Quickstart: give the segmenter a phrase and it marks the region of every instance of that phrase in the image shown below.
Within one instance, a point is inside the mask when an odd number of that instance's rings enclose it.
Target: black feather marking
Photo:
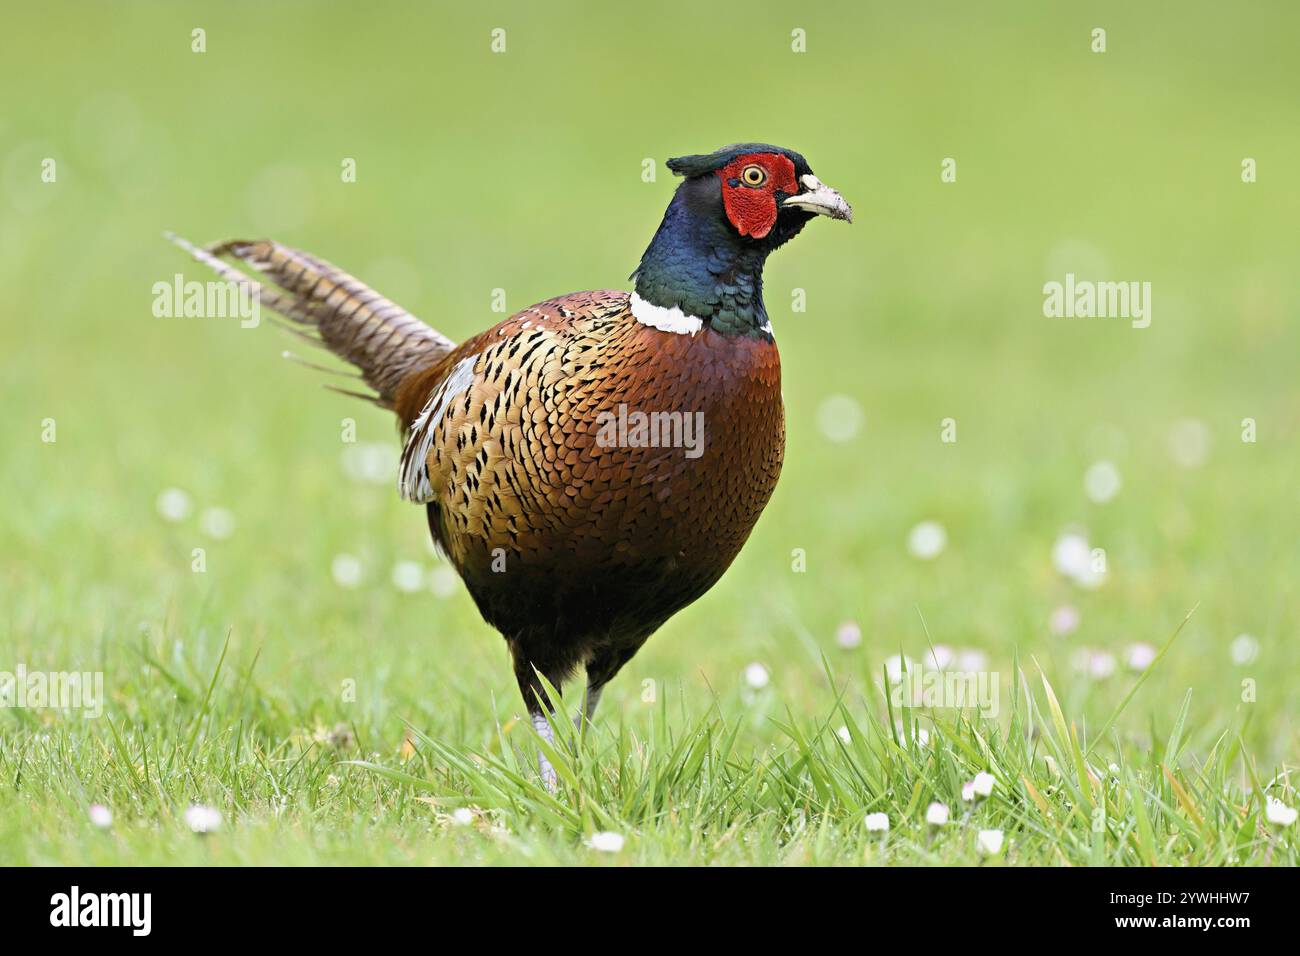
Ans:
[[[668,169],[675,174],[688,178],[692,178],[708,174],[724,167],[741,155],[753,153],[774,153],[786,156],[794,163],[797,177],[811,173],[811,169],[802,155],[792,150],[763,143],[752,142],[735,144],[724,147],[710,154],[696,154],[668,159],[666,164]]]

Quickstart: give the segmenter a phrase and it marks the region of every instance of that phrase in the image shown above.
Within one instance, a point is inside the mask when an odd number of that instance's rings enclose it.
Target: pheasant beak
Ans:
[[[813,213],[852,223],[852,209],[839,192],[824,184],[811,173],[801,176],[800,182],[804,189],[802,193],[786,198],[783,202],[783,206],[800,208]]]

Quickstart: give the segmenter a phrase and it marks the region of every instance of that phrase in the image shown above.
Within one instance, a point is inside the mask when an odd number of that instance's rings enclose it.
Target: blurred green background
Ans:
[[[1117,729],[1138,738],[1169,723],[1189,687],[1194,748],[1251,713],[1244,738],[1266,765],[1298,756],[1297,580],[1300,135],[1294,50],[1300,14],[1294,4],[774,4],[326,4],[58,3],[6,8],[0,60],[0,346],[6,358],[0,463],[0,668],[105,669],[112,714],[126,720],[139,705],[140,645],[177,670],[209,675],[227,632],[240,669],[253,660],[269,723],[286,732],[355,720],[378,752],[400,746],[403,719],[471,746],[520,708],[503,645],[429,551],[423,514],[394,494],[395,426],[388,414],[318,387],[325,378],[279,357],[296,343],[269,325],[152,316],[153,283],[206,276],[160,236],[168,228],[197,241],[268,236],[335,261],[458,341],[494,323],[492,289],[505,289],[509,311],[579,288],[623,288],[676,185],[661,161],[747,139],[794,147],[855,206],[853,227],[817,221],[767,265],[766,294],[784,364],[789,443],[783,480],[747,548],[716,590],[665,626],[608,690],[601,716],[638,721],[645,679],[696,713],[718,698],[750,713],[760,746],[769,715],[826,713],[832,699],[819,655],[861,692],[892,653],[922,658],[927,637],[1009,672],[1013,653],[1039,661],[1071,708],[1099,724],[1127,687],[1124,659],[1134,641],[1160,644],[1194,605],[1192,622]],[[1153,323],[1043,317],[1041,286],[1065,276],[1153,283]],[[1052,567],[1053,544],[1071,527],[1108,552],[1105,582],[1082,589]],[[924,520],[942,524],[948,546],[930,561],[908,553],[909,530]],[[1090,501],[1083,476],[1098,460],[1112,462],[1123,484],[1111,501]],[[166,488],[181,489],[192,507],[176,522],[158,512]],[[0,746],[18,747],[30,725],[0,714]],[[1053,635],[1048,620],[1063,605],[1079,610],[1078,630]],[[360,587],[336,582],[338,555],[360,561]],[[742,676],[754,661],[772,676],[758,692]],[[356,419],[360,450],[340,441],[342,419]],[[419,594],[393,585],[411,566],[419,565]],[[852,621],[862,646],[843,650],[835,637]],[[1116,658],[1111,678],[1079,652]],[[1243,158],[1258,161],[1258,183],[1241,182]],[[1090,52],[1092,28],[1107,30],[1107,52]],[[940,442],[942,419],[956,419],[958,441]],[[957,182],[940,182],[943,158],[957,160]],[[1241,703],[1245,678],[1258,681],[1258,702]],[[40,180],[45,157],[57,160],[57,183]],[[490,51],[492,29],[506,30],[506,53]],[[343,159],[357,160],[357,182],[341,182]],[[806,290],[807,312],[791,312],[792,289]],[[1257,421],[1258,441],[1241,441],[1242,419]],[[206,53],[191,52],[193,28],[206,30]],[[807,572],[791,572],[794,548],[806,549]],[[207,572],[191,572],[191,549],[202,547]],[[791,52],[793,29],[806,30],[806,53]],[[644,158],[656,159],[657,182],[642,182]],[[339,699],[347,679],[358,682],[355,704]],[[46,418],[57,421],[57,442],[41,441]]]

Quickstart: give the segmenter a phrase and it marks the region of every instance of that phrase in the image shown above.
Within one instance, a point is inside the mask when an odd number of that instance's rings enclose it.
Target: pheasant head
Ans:
[[[770,336],[771,332],[761,294],[763,266],[769,253],[794,237],[818,214],[851,222],[851,208],[841,195],[817,179],[802,154],[767,144],[751,143],[727,146],[713,153],[669,159],[667,168],[683,178],[633,278],[637,281],[633,305],[652,325],[674,315],[724,334]]]

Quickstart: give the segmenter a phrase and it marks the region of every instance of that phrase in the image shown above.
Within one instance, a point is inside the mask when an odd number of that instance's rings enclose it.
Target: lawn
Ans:
[[[636,12],[573,4],[426,5],[78,4],[63,1],[9,11],[0,74],[0,348],[8,358],[0,443],[0,671],[102,673],[102,714],[28,706],[0,708],[0,862],[27,864],[1300,864],[1300,718],[1300,378],[1299,119],[1292,48],[1300,11],[1280,1],[1239,12],[1214,3],[1050,5],[747,5],[745,13],[675,2]],[[330,378],[280,357],[305,348],[263,320],[154,317],[154,283],[204,277],[161,233],[202,241],[267,235],[333,260],[459,341],[528,304],[577,289],[624,287],[675,186],[664,159],[749,139],[795,148],[854,205],[855,225],[817,221],[767,265],[766,296],[783,359],[788,445],[781,485],[740,558],[712,592],[668,623],[608,688],[593,726],[559,741],[559,791],[545,791],[504,646],[428,542],[424,514],[395,495],[396,426],[387,413],[319,387]],[[1149,321],[1045,316],[1044,285],[1067,278],[1150,284]],[[897,706],[888,691],[903,657],[913,673],[938,669],[997,675],[997,710]]]

